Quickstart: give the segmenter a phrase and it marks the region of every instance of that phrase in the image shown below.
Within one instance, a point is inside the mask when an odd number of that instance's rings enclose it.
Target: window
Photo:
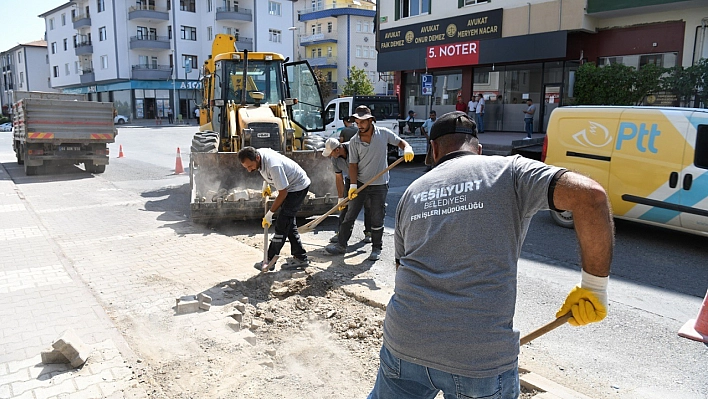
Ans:
[[[180,11],[196,12],[195,0],[180,0]]]
[[[169,11],[171,10],[171,6],[172,0],[167,0],[167,10]]]
[[[362,21],[358,20],[360,21],[357,21],[356,26],[356,32],[362,32]]]
[[[17,53],[18,63],[22,63],[23,56],[22,55],[22,51],[18,51]]]
[[[103,55],[100,57],[101,67],[103,69],[108,69],[108,57],[107,55]]]
[[[24,76],[24,72],[20,72],[19,77],[20,78],[19,81],[19,87],[22,88],[23,86]]]
[[[369,46],[363,46],[363,53],[362,57],[365,58],[369,58]]]
[[[397,0],[396,6],[399,19],[424,14],[430,14],[430,0]]]
[[[67,51],[68,47],[68,39],[64,38],[66,39],[63,39],[63,47],[64,51]]]
[[[468,5],[473,5],[482,3],[486,3],[490,1],[491,0],[464,0],[464,1],[463,5],[467,6]]]
[[[195,27],[183,26],[181,26],[181,39],[186,40],[196,41],[197,40],[196,29]]]
[[[272,15],[280,16],[281,14],[281,4],[277,2],[273,1],[269,1],[268,5],[269,9],[269,14]]]
[[[57,47],[56,42],[52,42],[51,45],[51,52],[52,54],[56,54]]]
[[[269,40],[272,42],[281,42],[282,33],[280,30],[270,29],[269,30]]]
[[[170,24],[168,27],[168,39],[172,40],[172,27]]]
[[[327,25],[327,33],[332,33],[333,29],[333,24],[332,22],[328,22]]]
[[[369,22],[364,22],[363,25],[363,32],[366,33],[370,33]]]
[[[212,0],[207,0],[207,12],[212,12],[213,8],[213,5]]]
[[[69,63],[65,63],[65,75],[68,76],[70,75],[70,65]]]
[[[311,51],[311,58],[315,58],[316,54],[316,50],[313,48]]]
[[[488,72],[475,72],[473,78],[473,83],[476,84],[489,84],[489,79],[490,73]]]
[[[694,162],[695,166],[704,169],[708,169],[708,125],[698,125],[696,133],[696,142],[694,156]]]
[[[105,5],[104,0],[97,0],[97,12],[100,12],[105,11]]]
[[[75,74],[79,74],[79,65],[80,65],[79,61],[75,61],[74,65],[74,69],[75,73],[74,71]]]
[[[322,48],[318,48],[317,51],[317,57],[322,57]]]
[[[193,55],[188,55],[184,54],[183,56],[183,60],[182,65],[184,68],[189,62],[190,68],[194,69],[198,67],[197,61],[197,56]]]
[[[327,49],[327,57],[332,57],[333,52],[333,48],[330,46],[328,46]]]
[[[357,44],[355,51],[355,55],[357,58],[361,58],[362,56],[362,46],[358,45]]]
[[[316,26],[314,23],[311,28],[311,31],[313,35],[316,34]]]
[[[212,28],[213,27],[209,26],[207,28],[207,40],[211,41],[213,38],[213,33]]]
[[[319,22],[316,26],[316,33],[318,34],[322,33],[322,24],[320,23]]]
[[[52,30],[54,29],[54,18],[50,18],[49,21],[49,29]]]
[[[663,55],[661,54],[653,54],[649,55],[646,55],[640,56],[639,62],[639,66],[640,70],[644,65],[652,64],[657,66],[658,67],[662,67],[663,61]]]
[[[61,22],[62,26],[65,26],[66,24],[66,14],[61,14]]]
[[[55,77],[55,78],[59,76],[59,71],[58,66],[53,66],[52,69],[53,73],[53,77]]]
[[[103,41],[107,39],[106,32],[106,27],[100,27],[99,30],[99,41]]]

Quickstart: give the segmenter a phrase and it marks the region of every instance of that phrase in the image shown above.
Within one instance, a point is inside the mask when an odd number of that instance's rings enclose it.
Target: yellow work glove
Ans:
[[[357,185],[355,184],[350,184],[350,186],[348,192],[348,197],[350,201],[354,199],[359,195],[354,192],[357,190]]]
[[[406,145],[404,149],[404,161],[407,162],[411,162],[413,159],[415,154],[411,146],[410,145]]]
[[[573,317],[569,319],[568,323],[574,326],[582,326],[594,322],[598,322],[605,318],[607,314],[608,303],[607,294],[607,288],[609,277],[598,277],[582,271],[582,275],[581,284],[573,288],[568,295],[564,303],[556,315],[557,319],[570,311]]]
[[[343,211],[347,206],[347,204],[343,204],[345,205],[340,205],[338,208],[339,211]],[[344,198],[339,198],[338,200],[338,204],[340,204],[346,199]]]
[[[273,212],[269,210],[265,215],[263,219],[262,220],[262,227],[265,228],[269,228],[272,224]]]
[[[271,196],[272,193],[270,185],[265,184],[263,189],[262,192],[262,197],[266,198]]]

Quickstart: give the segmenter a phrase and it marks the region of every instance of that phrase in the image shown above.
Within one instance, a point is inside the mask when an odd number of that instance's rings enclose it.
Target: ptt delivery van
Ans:
[[[549,120],[543,158],[546,163],[563,167],[590,176],[601,184],[608,193],[615,217],[702,235],[708,236],[708,110],[683,108],[588,106],[578,107],[561,107],[554,110]],[[555,222],[566,227],[572,227],[572,213],[551,212]]]

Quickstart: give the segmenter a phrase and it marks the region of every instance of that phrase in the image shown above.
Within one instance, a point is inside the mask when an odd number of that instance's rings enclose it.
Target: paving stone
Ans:
[[[263,326],[263,321],[257,319],[253,319],[249,327],[250,330],[254,331]]]
[[[199,303],[199,309],[206,310],[204,311],[209,311],[211,306],[211,304],[210,303],[202,302],[203,303]]]
[[[197,295],[197,300],[202,303],[211,303],[212,301],[212,297],[208,295],[201,293]]]
[[[40,355],[41,355],[42,363],[45,364],[59,364],[70,363],[70,362],[63,353],[55,349],[51,349],[53,350],[42,351]]]
[[[238,333],[240,338],[241,338],[252,346],[256,346],[257,340],[256,336],[254,333],[247,329],[243,329]]]
[[[67,329],[62,335],[59,340],[58,340],[52,344],[52,348],[59,350],[70,362],[73,367],[79,367],[83,365],[91,354],[91,348],[83,342],[73,329]]]
[[[200,303],[195,296],[184,296],[176,300],[176,314],[183,314],[197,312],[199,309]]]
[[[246,307],[245,304],[238,302],[240,303],[236,303],[235,306],[236,310],[237,310],[242,313],[246,313],[245,312]]]
[[[229,316],[238,322],[241,323],[243,322],[243,315],[240,311],[236,310],[235,310],[233,314],[232,314]]]
[[[245,297],[241,297],[238,301],[244,304],[248,304],[249,302],[249,298],[244,296]]]

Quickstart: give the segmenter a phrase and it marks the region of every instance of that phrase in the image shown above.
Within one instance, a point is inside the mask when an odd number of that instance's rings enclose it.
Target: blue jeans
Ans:
[[[365,208],[365,213],[370,215],[372,245],[372,249],[382,250],[382,239],[383,235],[386,200],[386,196],[388,192],[388,184],[382,185],[371,185],[367,187],[358,194],[356,198],[348,203],[346,215],[340,226],[338,241],[339,245],[347,248],[347,243],[352,234],[354,224],[356,219],[362,208]],[[357,182],[359,187],[364,184],[361,182]]]
[[[456,375],[405,361],[394,356],[384,345],[380,352],[380,365],[375,385],[367,399],[433,399],[439,391],[443,391],[445,399],[472,398],[517,399],[520,393],[518,368],[514,368],[494,377],[480,378],[474,378]]]
[[[477,113],[476,115],[477,121],[476,119],[477,125],[477,129],[478,133],[484,133],[484,123],[483,121],[484,113]]]
[[[525,127],[525,131],[527,135],[528,139],[532,137],[533,127],[533,119],[531,118],[526,118],[524,119]]]

